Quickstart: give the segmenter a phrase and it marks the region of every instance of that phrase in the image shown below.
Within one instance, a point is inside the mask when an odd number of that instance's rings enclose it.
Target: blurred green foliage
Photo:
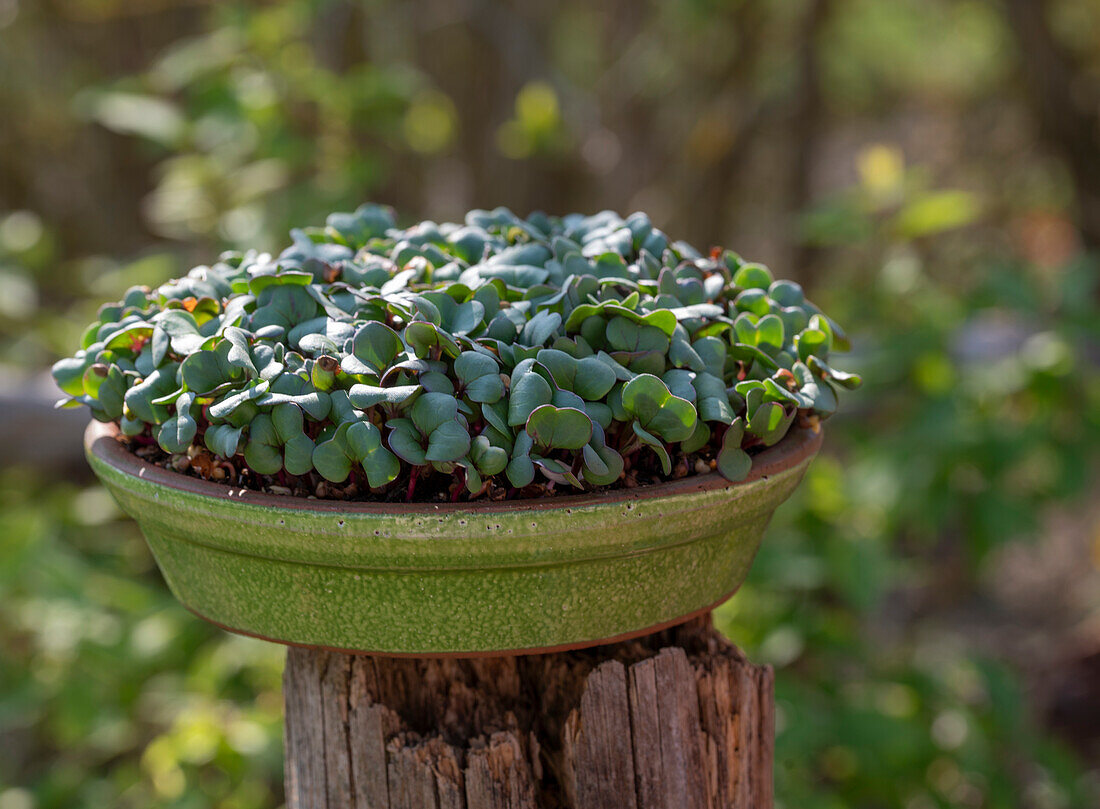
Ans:
[[[1095,308],[1100,278],[1095,261],[1082,258],[1048,269],[979,254],[959,266],[959,234],[950,232],[979,216],[978,200],[964,192],[932,189],[903,167],[899,155],[879,145],[862,154],[863,181],[806,215],[803,232],[811,243],[844,241],[843,266],[830,266],[826,296],[857,329],[857,351],[851,363],[870,383],[852,397],[852,412],[830,423],[827,455],[816,460],[794,500],[780,509],[745,587],[720,613],[720,626],[756,656],[777,665],[779,791],[787,806],[1086,807],[1097,801],[1096,784],[1070,749],[1045,733],[1029,714],[1019,675],[1003,662],[979,653],[935,619],[974,599],[977,576],[999,544],[1041,533],[1052,506],[1080,506],[1095,485],[1095,461],[1100,442],[1100,376],[1093,356],[1100,334]]]
[[[1038,140],[1035,110],[1022,90],[1033,67],[1010,20],[1019,0],[656,1],[627,9],[575,0],[559,4],[347,2],[322,0],[228,3],[0,0],[0,365],[42,369],[69,349],[98,301],[117,297],[133,283],[157,284],[226,247],[284,244],[287,227],[374,198],[417,217],[451,218],[474,206],[561,210],[648,209],[664,230],[768,259],[781,275],[793,274],[855,337],[851,366],[869,382],[830,425],[826,448],[796,496],[777,516],[745,589],[719,612],[721,626],[754,657],[778,667],[778,800],[786,809],[989,807],[1084,809],[1100,804],[1100,764],[1049,727],[1033,701],[1034,685],[1056,662],[1025,675],[1007,653],[975,642],[1000,547],[1017,538],[1042,543],[1055,514],[1085,514],[1100,454],[1100,273],[1081,243],[1083,180]],[[92,807],[272,807],[280,802],[280,649],[216,632],[191,617],[168,595],[134,526],[121,518],[101,490],[9,467],[0,483],[0,809]],[[1100,61],[1100,7],[1090,0],[1043,0],[1053,34],[1078,72],[1073,91],[1093,105]]]
[[[11,470],[0,475],[0,499],[4,536],[0,557],[0,734],[5,752],[0,770],[0,805],[6,809],[30,807],[269,807],[279,803],[281,759],[281,649],[249,639],[228,636],[193,618],[168,594],[134,524],[124,520],[105,490],[29,479],[26,474]]]

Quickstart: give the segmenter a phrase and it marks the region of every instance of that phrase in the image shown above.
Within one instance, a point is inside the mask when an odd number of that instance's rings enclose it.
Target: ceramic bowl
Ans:
[[[775,446],[755,456],[749,478],[733,485],[716,474],[603,493],[521,501],[407,505],[327,501],[272,495],[228,486],[169,471],[139,459],[117,440],[117,427],[93,421],[85,435],[89,463],[123,509],[139,523],[172,593],[192,612],[229,630],[284,643],[377,654],[478,656],[578,648],[640,635],[690,618],[726,600],[743,582],[774,509],[792,493],[820,446],[822,434],[796,429]]]

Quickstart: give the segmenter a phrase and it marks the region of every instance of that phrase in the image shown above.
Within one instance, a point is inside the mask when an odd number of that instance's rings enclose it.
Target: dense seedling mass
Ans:
[[[105,306],[83,336],[81,351],[53,366],[67,406],[86,405],[97,420],[115,422],[136,445],[153,443],[198,474],[313,493],[321,480],[412,500],[449,482],[451,496],[535,496],[544,491],[636,484],[640,470],[657,480],[715,467],[731,481],[748,474],[752,449],[776,444],[798,418],[812,426],[837,408],[836,387],[854,387],[859,379],[830,367],[830,352],[846,347],[843,333],[789,281],[775,281],[766,268],[719,249],[705,256],[683,242],[672,242],[642,214],[519,218],[506,209],[470,212],[464,225],[426,222],[401,230],[388,208],[367,204],[353,213],[331,214],[325,227],[292,231],[293,244],[279,255],[230,253],[154,290],[133,287],[119,303]]]

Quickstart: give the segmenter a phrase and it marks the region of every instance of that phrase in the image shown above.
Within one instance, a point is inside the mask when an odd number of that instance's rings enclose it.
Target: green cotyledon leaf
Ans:
[[[688,438],[693,432],[698,413],[691,403],[672,394],[662,380],[650,374],[642,374],[626,383],[622,391],[622,404],[627,413],[635,417],[640,425],[649,433],[653,433],[669,442],[679,442]]]
[[[753,459],[740,447],[745,431],[744,419],[738,418],[730,426],[723,437],[722,445],[717,457],[717,469],[726,479],[732,482],[738,482],[746,477],[751,469]]]
[[[587,445],[592,436],[593,428],[592,421],[584,411],[570,407],[558,407],[548,404],[536,408],[531,414],[526,424],[526,431],[540,450],[559,449],[578,450]]]
[[[461,392],[475,402],[482,403],[493,403],[502,398],[505,392],[504,384],[500,376],[500,366],[491,356],[473,351],[468,351],[463,353],[454,361],[454,371],[458,378]]]

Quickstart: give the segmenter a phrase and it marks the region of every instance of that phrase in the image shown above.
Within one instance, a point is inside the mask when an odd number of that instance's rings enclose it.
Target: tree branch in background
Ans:
[[[794,219],[811,204],[813,167],[822,133],[823,97],[822,78],[820,74],[821,50],[820,42],[822,30],[829,20],[835,4],[832,0],[813,0],[804,18],[799,39],[798,84],[792,112],[792,129],[795,139],[789,178],[787,211],[794,231]],[[816,248],[792,237],[793,249],[791,268],[805,277],[814,258]]]
[[[1008,21],[1019,47],[1021,68],[1029,104],[1038,122],[1042,137],[1068,165],[1076,188],[1079,225],[1086,247],[1100,250],[1100,160],[1100,99],[1093,97],[1090,104],[1083,104],[1079,96],[1083,71],[1055,37],[1048,20],[1048,4],[1042,0],[1005,0]]]

